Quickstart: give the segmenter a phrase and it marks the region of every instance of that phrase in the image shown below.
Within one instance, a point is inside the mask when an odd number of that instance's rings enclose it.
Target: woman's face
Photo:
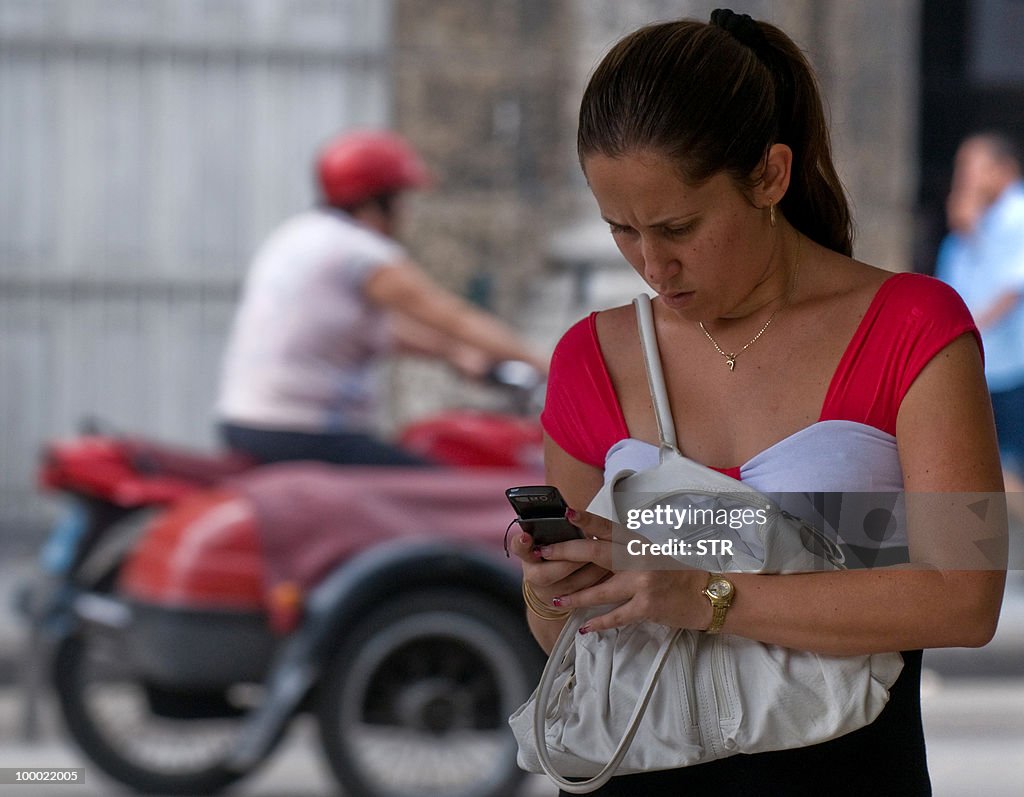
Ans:
[[[728,175],[720,172],[696,187],[680,178],[675,162],[660,154],[642,152],[613,158],[602,155],[588,156],[584,162],[585,173],[599,207],[623,256],[670,310],[691,321],[748,315],[785,291],[785,276],[775,266],[774,241],[766,210],[757,207],[747,193]]]

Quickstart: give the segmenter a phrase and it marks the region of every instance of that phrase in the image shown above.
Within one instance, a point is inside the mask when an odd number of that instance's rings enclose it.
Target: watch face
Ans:
[[[724,579],[715,579],[708,584],[706,589],[709,595],[716,599],[727,599],[733,594],[733,588],[732,583]]]

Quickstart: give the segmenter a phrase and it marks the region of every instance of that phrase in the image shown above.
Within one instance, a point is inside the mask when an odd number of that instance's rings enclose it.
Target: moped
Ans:
[[[41,470],[42,483],[67,495],[71,509],[43,549],[47,577],[22,602],[34,632],[34,660],[50,662],[50,677],[67,729],[89,759],[113,779],[142,793],[195,795],[216,793],[263,764],[295,721],[315,722],[328,765],[347,795],[370,797],[438,796],[491,797],[514,794],[521,779],[505,718],[531,691],[543,660],[524,620],[517,569],[504,557],[500,540],[513,515],[503,493],[508,485],[538,483],[541,434],[535,419],[521,414],[455,410],[412,424],[401,437],[408,446],[442,464],[435,468],[368,468],[301,462],[264,465],[96,436],[50,447]]]

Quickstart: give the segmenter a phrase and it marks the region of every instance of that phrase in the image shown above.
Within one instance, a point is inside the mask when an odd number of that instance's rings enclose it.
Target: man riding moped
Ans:
[[[381,465],[423,465],[425,460],[379,438],[373,431],[375,410],[385,402],[385,390],[375,367],[382,356],[398,351],[438,357],[467,375],[480,376],[496,361],[521,359],[546,374],[547,364],[511,327],[437,284],[394,239],[400,220],[402,193],[427,186],[431,176],[419,156],[401,136],[385,131],[357,131],[334,138],[323,147],[315,161],[321,204],[286,221],[263,243],[252,260],[225,357],[218,406],[222,437],[232,449],[246,453],[261,463],[310,458],[340,464]]]

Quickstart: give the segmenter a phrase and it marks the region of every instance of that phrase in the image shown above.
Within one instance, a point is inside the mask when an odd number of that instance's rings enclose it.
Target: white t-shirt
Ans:
[[[355,222],[351,217],[337,210],[315,209],[289,219],[270,236],[253,257],[225,355],[217,411],[222,420],[249,426],[314,432],[335,431],[369,431],[374,425],[375,409],[382,401],[384,388],[373,363],[392,347],[388,313],[370,303],[363,294],[365,280],[376,269],[397,262],[406,255],[400,245]]]

